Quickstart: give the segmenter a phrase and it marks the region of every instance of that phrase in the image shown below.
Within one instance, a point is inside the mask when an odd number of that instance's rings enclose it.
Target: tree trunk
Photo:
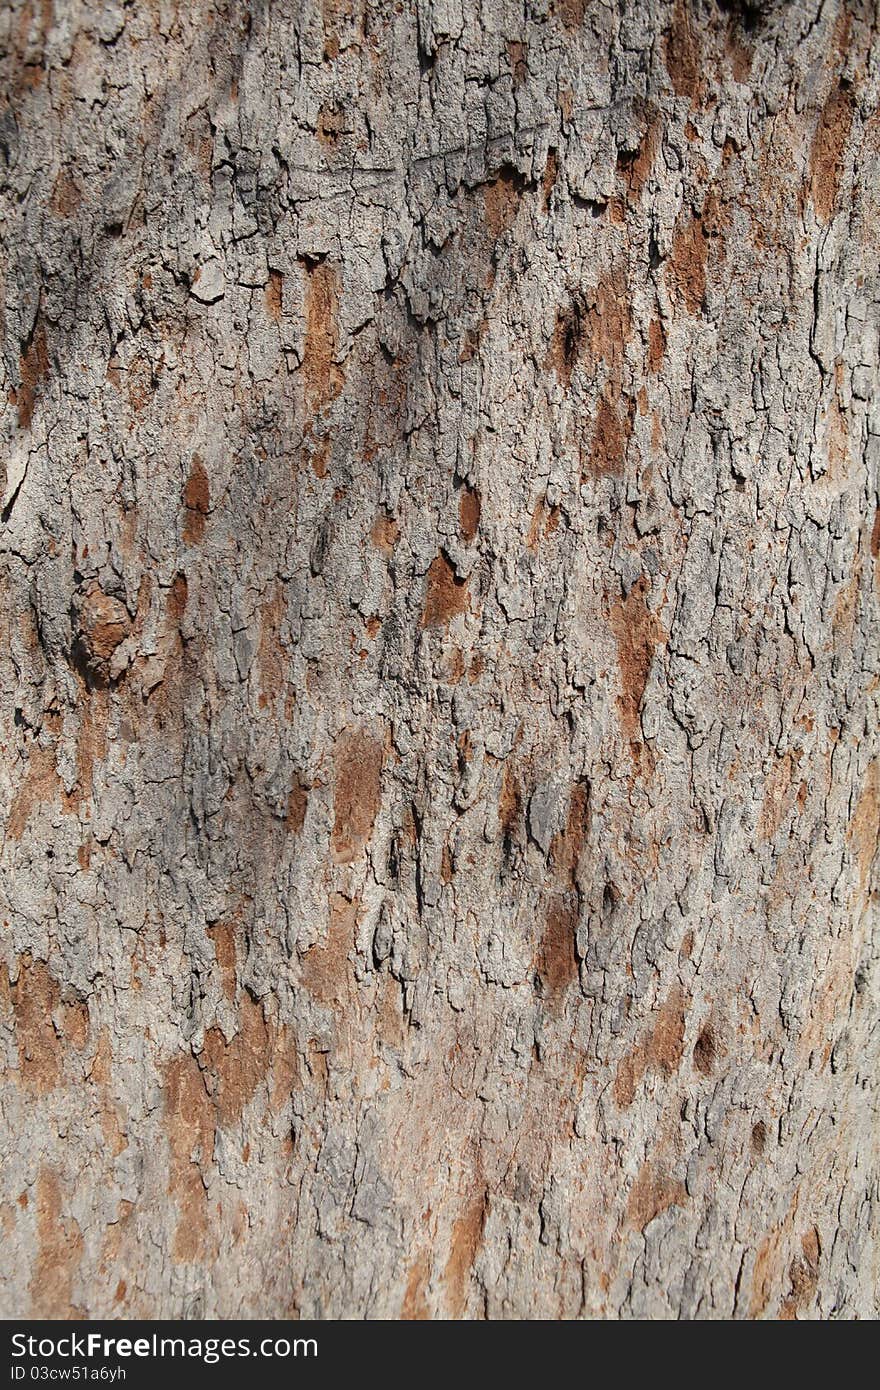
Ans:
[[[6,0],[0,42],[9,100],[0,118],[4,410],[0,771],[3,1031],[2,1309],[6,1317],[856,1317],[878,1311],[878,756],[880,40],[871,0],[616,0],[219,0],[213,3]]]

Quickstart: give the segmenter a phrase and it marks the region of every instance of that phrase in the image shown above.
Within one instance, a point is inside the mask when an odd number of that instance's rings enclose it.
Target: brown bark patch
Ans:
[[[852,93],[839,84],[828,98],[821,111],[811,146],[809,161],[811,197],[816,214],[821,222],[827,222],[832,215],[839,191],[844,152],[853,120],[854,106]]]
[[[301,960],[303,985],[319,1003],[332,1006],[343,1004],[351,985],[351,969],[348,957],[353,944],[357,922],[358,900],[349,900],[344,895],[336,893],[331,896],[329,906],[329,925],[326,943],[322,946],[313,946]]]
[[[481,499],[478,491],[465,485],[461,490],[459,501],[459,513],[461,534],[466,542],[471,543],[475,538],[478,530],[481,514]]]
[[[198,543],[202,538],[205,526],[205,520],[210,508],[210,493],[208,477],[200,455],[194,454],[192,459],[190,473],[185,486],[183,495],[184,521],[183,538],[186,543]]]
[[[693,1062],[696,1070],[706,1077],[711,1076],[714,1070],[717,1051],[717,1046],[714,1031],[711,1023],[706,1023],[697,1037],[693,1052]]]
[[[20,385],[17,395],[17,413],[19,426],[24,429],[30,427],[36,403],[42,386],[49,374],[49,362],[46,336],[42,318],[38,318],[30,339],[20,358]]]
[[[547,160],[542,180],[542,193],[545,214],[549,212],[552,194],[557,182],[559,170],[559,162],[558,151],[552,147],[548,152]]]
[[[588,6],[592,0],[554,0],[553,12],[559,19],[565,29],[572,31],[580,28],[583,23]]]
[[[425,1296],[425,1292],[430,1275],[430,1260],[428,1255],[424,1252],[419,1255],[410,1268],[400,1316],[402,1320],[430,1320],[430,1313]]]
[[[214,945],[215,957],[220,974],[224,994],[230,1002],[234,1002],[236,986],[236,969],[237,961],[235,928],[233,922],[216,922],[207,928],[207,932]]]
[[[486,227],[493,239],[497,240],[513,225],[521,200],[524,184],[522,176],[512,169],[504,169],[497,178],[483,186],[484,207]]]
[[[188,600],[188,584],[184,573],[177,573],[169,589],[167,601],[167,613],[173,623],[179,624],[185,612]]]
[[[657,617],[647,606],[648,580],[643,576],[633,586],[625,600],[614,604],[611,613],[611,627],[617,644],[621,686],[618,704],[623,732],[631,743],[638,741],[640,733],[640,710],[654,655],[655,647],[664,643],[666,635]]]
[[[211,1028],[206,1032],[202,1060],[213,1081],[212,1092],[216,1102],[218,1118],[221,1124],[229,1124],[238,1118],[269,1071],[272,1057],[273,1030],[265,1019],[262,1006],[243,990],[239,1012],[239,1030],[228,1044],[220,1028]]]
[[[599,400],[589,456],[590,470],[593,477],[619,476],[623,473],[628,442],[632,432],[633,410],[632,403],[623,401],[615,390],[606,390]]]
[[[665,50],[666,65],[676,95],[686,97],[693,102],[699,93],[702,56],[699,32],[693,20],[686,0],[676,0],[672,23],[666,37]]]
[[[335,102],[323,104],[318,113],[317,136],[320,143],[331,149],[335,149],[345,128],[345,120],[343,111]]]
[[[579,299],[575,297],[570,304],[558,308],[552,338],[545,365],[554,371],[558,380],[565,390],[569,389],[574,369],[578,360],[585,331],[584,309]]]
[[[758,832],[762,839],[769,840],[775,838],[784,818],[794,805],[795,797],[792,781],[797,762],[797,756],[789,752],[775,761],[766,779],[763,801],[758,823]]]
[[[554,867],[562,881],[573,887],[575,883],[579,860],[590,822],[589,790],[587,781],[575,783],[571,790],[566,828],[552,839],[551,852]]]
[[[57,217],[64,219],[72,217],[79,209],[82,203],[82,192],[68,170],[62,170],[59,174],[54,185],[50,207]]]
[[[294,782],[289,793],[285,826],[289,833],[299,835],[303,829],[308,805],[309,785],[297,777]]]
[[[38,1174],[36,1198],[37,1250],[30,1287],[32,1317],[53,1319],[81,1319],[86,1314],[72,1304],[72,1286],[83,1252],[83,1240],[78,1223],[71,1217],[62,1217],[62,1193],[58,1174],[44,1165]]]
[[[600,279],[596,287],[594,302],[586,314],[586,323],[591,354],[595,361],[603,360],[612,368],[612,379],[619,385],[625,345],[631,336],[632,329],[631,310],[628,287],[624,276],[619,272],[613,272]]]
[[[177,1201],[178,1221],[173,1246],[173,1258],[179,1262],[193,1262],[204,1258],[208,1231],[207,1196],[201,1173],[213,1158],[214,1112],[198,1063],[189,1053],[173,1057],[167,1064],[165,1074],[165,1131],[169,1147],[169,1169],[168,1192]]]
[[[259,677],[260,687],[259,704],[261,708],[266,708],[283,693],[286,687],[286,669],[285,654],[281,641],[280,631],[285,609],[285,598],[283,588],[278,584],[260,608],[260,640],[258,654]]]
[[[546,914],[545,929],[538,954],[537,969],[546,999],[552,1007],[558,1006],[567,988],[578,979],[578,964],[575,949],[575,933],[577,925],[577,901],[574,895],[558,894],[551,898]]]
[[[381,799],[381,784],[384,755],[383,744],[362,728],[342,731],[337,741],[335,761],[335,819],[331,839],[331,850],[335,864],[351,863],[369,843]]]
[[[421,628],[446,627],[455,616],[468,612],[469,598],[467,581],[458,578],[447,556],[441,550],[428,569],[425,603],[421,621]]]
[[[450,1319],[462,1318],[466,1306],[469,1277],[483,1233],[488,1207],[488,1193],[483,1192],[453,1224],[449,1253],[444,1272],[444,1280]]]
[[[708,239],[700,217],[689,217],[676,231],[667,265],[673,291],[677,299],[682,303],[689,314],[695,315],[701,312],[705,295]]]
[[[617,155],[616,168],[626,184],[628,200],[632,202],[638,201],[643,188],[651,173],[663,130],[663,117],[657,114],[649,123],[645,135],[636,150],[623,150]]]
[[[340,278],[338,268],[328,261],[313,262],[306,259],[305,328],[305,342],[302,368],[306,408],[313,416],[338,396],[344,383],[344,373],[335,360],[338,349],[338,310],[340,290]]]
[[[269,269],[269,277],[264,290],[264,301],[267,314],[271,321],[280,323],[282,315],[283,291],[283,273],[273,269]]]
[[[522,818],[523,807],[522,788],[511,764],[508,760],[504,766],[499,797],[498,808],[499,820],[503,833],[508,837],[512,836]]]
[[[639,1231],[643,1231],[651,1221],[673,1206],[683,1207],[687,1201],[687,1194],[683,1183],[672,1179],[647,1160],[642,1166],[629,1194],[627,1204],[627,1222]]]
[[[506,46],[508,58],[513,78],[514,88],[522,87],[528,76],[528,67],[527,63],[528,53],[528,46],[525,42],[511,40],[507,42]]]

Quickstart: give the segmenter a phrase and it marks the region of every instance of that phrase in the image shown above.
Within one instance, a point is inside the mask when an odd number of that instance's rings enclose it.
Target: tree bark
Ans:
[[[878,565],[880,141],[878,16],[871,1],[297,0],[104,3],[15,0],[2,6],[0,48],[8,100],[0,118],[4,427],[0,688],[2,1131],[2,1309],[6,1317],[860,1317],[878,1312]]]

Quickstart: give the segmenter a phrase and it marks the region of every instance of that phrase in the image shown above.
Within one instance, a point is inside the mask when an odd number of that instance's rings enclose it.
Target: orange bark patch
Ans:
[[[673,292],[689,314],[696,315],[701,311],[705,294],[708,239],[700,217],[689,218],[676,230],[666,270],[671,278]]]
[[[63,811],[70,812],[73,808],[73,801],[65,793],[57,771],[53,751],[32,744],[25,772],[14,794],[5,828],[6,837],[13,841],[21,840],[26,824],[36,808],[47,803],[60,800]]]
[[[651,1069],[667,1080],[678,1070],[684,1050],[686,1000],[679,988],[675,987],[661,1007],[651,1030],[630,1053],[622,1059],[617,1069],[613,1089],[614,1098],[619,1107],[625,1109],[632,1103],[636,1090],[647,1070]]]
[[[208,1229],[206,1192],[202,1177],[203,1170],[213,1160],[214,1112],[198,1065],[192,1054],[181,1054],[168,1061],[165,1076],[165,1130],[169,1147],[169,1176],[168,1191],[176,1200],[179,1216],[173,1248],[174,1260],[188,1262],[200,1260],[204,1256]]]
[[[425,1292],[430,1274],[430,1263],[429,1256],[423,1252],[418,1257],[411,1267],[408,1276],[407,1284],[400,1316],[402,1320],[430,1320],[430,1314],[425,1297]]]
[[[875,759],[868,767],[856,807],[848,828],[847,837],[856,855],[862,896],[866,900],[872,870],[880,844],[880,759]]]
[[[82,1318],[85,1314],[72,1304],[72,1283],[82,1256],[83,1241],[79,1225],[72,1217],[62,1218],[62,1195],[58,1175],[50,1168],[43,1166],[38,1174],[36,1195],[37,1251],[30,1287],[32,1317],[58,1319]]]
[[[348,958],[349,952],[353,945],[357,921],[358,900],[349,900],[339,893],[331,895],[328,935],[325,945],[312,947],[302,959],[302,977],[304,986],[319,1003],[332,1006],[343,1004],[351,985],[351,969]]]
[[[560,515],[560,510],[557,505],[547,509],[546,496],[539,498],[535,505],[525,543],[526,547],[531,553],[536,554],[541,541],[558,530]]]
[[[854,113],[853,95],[840,84],[831,94],[822,109],[812,143],[809,162],[811,199],[819,221],[827,222],[832,215],[838,194],[843,162],[843,154],[849,135]]]
[[[337,741],[335,764],[335,820],[331,838],[331,849],[334,861],[339,864],[351,863],[370,841],[381,798],[381,783],[384,755],[383,745],[366,731],[358,729],[344,730]]]
[[[650,373],[657,373],[660,369],[665,351],[665,336],[662,325],[658,319],[653,319],[649,327],[648,342],[648,365]]]
[[[313,416],[338,396],[344,383],[344,373],[335,360],[338,349],[338,309],[340,289],[339,268],[326,261],[315,262],[305,261],[306,277],[305,313],[306,317],[304,354],[302,368],[306,408]]]
[[[438,626],[446,627],[453,618],[468,611],[469,598],[467,581],[459,579],[446,555],[441,550],[428,569],[426,597],[421,623],[423,629]]]
[[[89,669],[95,674],[106,675],[109,662],[116,649],[131,631],[131,622],[126,608],[120,601],[105,593],[96,584],[87,593],[80,604],[78,616],[78,638]]]
[[[239,1030],[228,1044],[220,1028],[209,1029],[205,1035],[203,1061],[213,1080],[213,1089],[220,1124],[229,1124],[239,1117],[270,1069],[272,1057],[273,1031],[264,1018],[262,1006],[244,989],[239,1012]]]
[[[20,359],[20,385],[17,395],[17,412],[19,426],[24,429],[30,425],[41,386],[48,376],[49,364],[46,335],[42,319],[39,318],[28,343]]]
[[[481,1240],[488,1207],[488,1194],[483,1193],[453,1225],[449,1254],[444,1273],[450,1319],[460,1319],[464,1314],[467,1297],[469,1276]]]
[[[54,1026],[52,1016],[61,1001],[59,985],[44,962],[32,959],[28,952],[21,957],[18,981],[9,988],[15,1019],[19,1065],[22,1082],[27,1089],[38,1095],[45,1095],[58,1084],[64,1056],[63,1046]]]
[[[685,1017],[685,1002],[679,987],[674,987],[658,1014],[648,1046],[648,1062],[663,1077],[669,1078],[679,1067],[684,1049]]]
[[[183,494],[184,518],[183,540],[188,543],[198,543],[204,534],[205,520],[210,508],[210,494],[208,477],[201,457],[196,453],[192,460],[190,473]]]
[[[629,1194],[627,1205],[627,1222],[637,1230],[643,1231],[650,1222],[672,1206],[682,1207],[686,1204],[687,1194],[683,1183],[670,1178],[647,1160],[642,1166]]]
[[[796,1320],[798,1313],[805,1310],[812,1302],[818,1282],[821,1247],[818,1229],[814,1225],[801,1239],[802,1256],[798,1255],[792,1260],[789,1270],[791,1289],[780,1310],[780,1320]]]
[[[475,490],[465,485],[461,490],[459,504],[460,527],[463,538],[469,543],[473,541],[476,536],[479,525],[481,513],[481,501],[479,493]]]
[[[614,604],[611,614],[611,626],[617,645],[621,684],[621,692],[618,703],[623,731],[629,742],[637,742],[640,734],[640,709],[652,663],[655,647],[664,643],[666,635],[658,619],[647,607],[648,582],[643,575],[633,586],[625,600]]]
[[[77,781],[79,797],[88,797],[92,790],[94,766],[105,758],[107,746],[107,722],[109,714],[109,699],[107,690],[97,689],[81,702],[80,728],[77,741]],[[74,805],[74,797],[68,799]]]

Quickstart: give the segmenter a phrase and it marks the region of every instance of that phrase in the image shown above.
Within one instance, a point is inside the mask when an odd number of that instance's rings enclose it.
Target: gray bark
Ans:
[[[3,406],[0,693],[2,1139],[0,1304],[5,1316],[600,1317],[856,1317],[876,1314],[878,1291],[878,562],[880,138],[877,11],[872,3],[546,0],[223,0],[213,4],[12,0],[0,14]]]

